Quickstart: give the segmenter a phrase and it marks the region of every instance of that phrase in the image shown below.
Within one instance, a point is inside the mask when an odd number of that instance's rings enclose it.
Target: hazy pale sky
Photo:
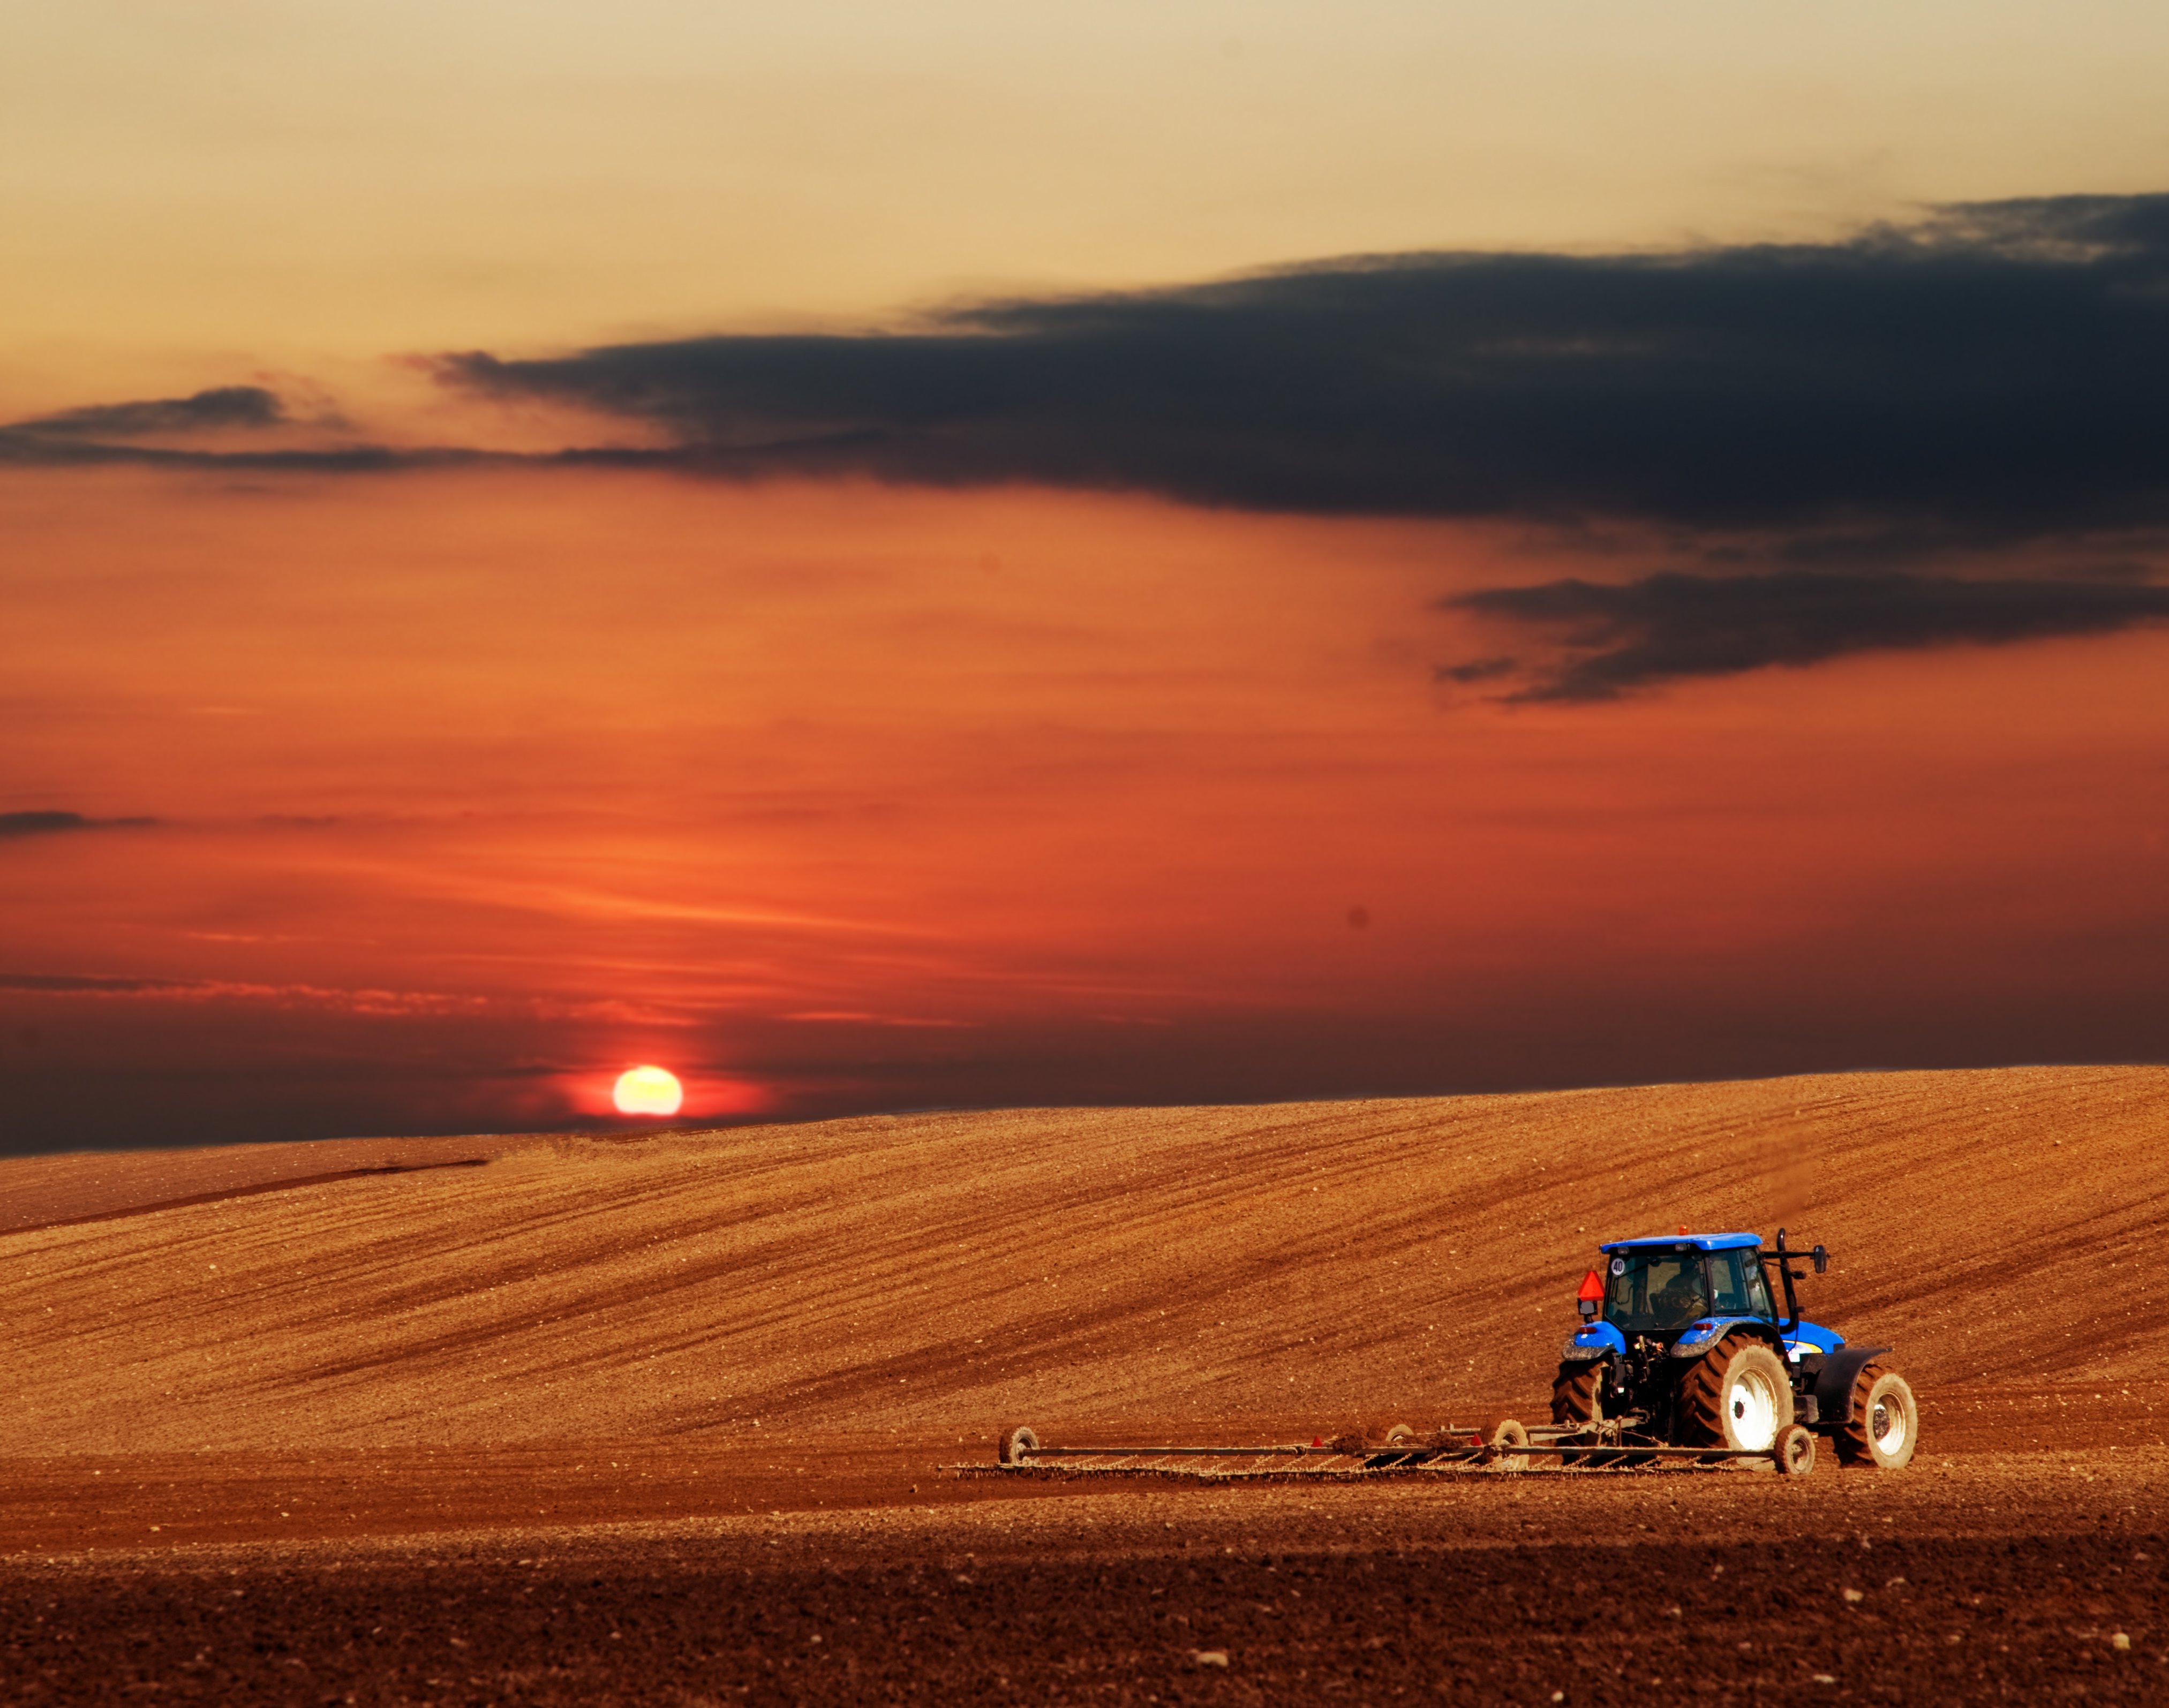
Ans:
[[[960,292],[1166,282],[1346,253],[1468,247],[1603,247],[1827,234],[1929,202],[2157,188],[2169,157],[2169,8],[2134,0],[1767,4],[1736,0],[1138,3],[1026,7],[978,0],[901,6],[831,0],[761,7],[659,0],[14,0],[0,12],[0,401],[23,412],[75,402],[86,383],[132,375],[154,390],[408,349],[534,348],[713,327],[874,317]]]

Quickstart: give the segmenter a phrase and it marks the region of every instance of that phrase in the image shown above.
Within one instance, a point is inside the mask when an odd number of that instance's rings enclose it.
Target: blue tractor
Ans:
[[[1588,1460],[1631,1457],[1633,1448],[1701,1449],[1736,1455],[1769,1454],[1788,1472],[1812,1466],[1817,1434],[1831,1439],[1841,1461],[1895,1471],[1911,1459],[1918,1437],[1916,1402],[1905,1378],[1878,1360],[1890,1348],[1848,1345],[1843,1336],[1802,1318],[1796,1299],[1794,1262],[1810,1261],[1817,1274],[1828,1268],[1825,1248],[1788,1251],[1782,1227],[1772,1249],[1750,1232],[1624,1239],[1601,1246],[1601,1268],[1591,1270],[1579,1292],[1583,1326],[1565,1344],[1552,1395],[1553,1436],[1564,1453],[1583,1450]],[[1773,1276],[1785,1306],[1776,1308]]]

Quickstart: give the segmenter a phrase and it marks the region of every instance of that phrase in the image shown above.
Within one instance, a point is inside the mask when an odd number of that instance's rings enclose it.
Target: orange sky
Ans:
[[[56,806],[115,825],[0,842],[10,1139],[159,1139],[553,1124],[596,1111],[621,1067],[656,1060],[688,1079],[688,1116],[945,1104],[1403,1090],[2065,1053],[2136,1054],[2159,1032],[2169,704],[2155,636],[1886,656],[1685,685],[1617,704],[1512,705],[1432,682],[1431,667],[1480,643],[1442,595],[1576,568],[1565,548],[1496,528],[1266,519],[1028,491],[917,494],[855,485],[712,486],[654,475],[480,473],[284,480],[78,471],[0,478],[10,620],[0,640],[9,732],[3,807]]]
[[[621,1067],[653,1060],[686,1078],[688,1118],[972,1104],[1263,1098],[2037,1059],[2160,1058],[2167,1036],[2169,482],[2160,475],[2169,301],[2169,9],[2134,0],[1744,7],[1731,0],[1007,4],[530,0],[77,0],[0,13],[0,1150],[564,1125],[595,1116]],[[1681,575],[1761,596],[1836,567],[1806,620],[1735,610],[1674,644],[1721,649],[1756,623],[1786,632],[1746,664],[1644,673],[1615,700],[1507,699],[1572,626],[1470,614],[1456,595]],[[461,465],[334,469],[358,445]]]

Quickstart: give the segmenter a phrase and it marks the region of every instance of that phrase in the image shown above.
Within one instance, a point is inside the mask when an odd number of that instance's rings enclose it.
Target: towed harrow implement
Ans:
[[[1529,1426],[1506,1418],[1482,1430],[1447,1426],[1424,1438],[1402,1425],[1374,1445],[1339,1441],[1256,1446],[1047,1447],[1028,1427],[1012,1429],[1001,1439],[995,1464],[957,1466],[962,1475],[1070,1478],[1114,1477],[1214,1482],[1303,1480],[1335,1481],[1465,1474],[1610,1475],[1740,1468],[1804,1475],[1814,1468],[1815,1437],[1804,1428],[1791,1426],[1766,1450],[1681,1446],[1639,1440],[1617,1426]]]

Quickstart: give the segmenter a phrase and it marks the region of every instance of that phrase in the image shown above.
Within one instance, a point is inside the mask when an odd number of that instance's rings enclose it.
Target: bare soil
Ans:
[[[2159,1305],[2169,1072],[2099,1069],[1876,1076],[1532,1096],[1232,1109],[1011,1112],[621,1139],[373,1141],[0,1163],[11,1328],[0,1400],[0,1701],[661,1702],[978,1700],[1131,1701],[1768,1700],[1781,1694],[1947,1701],[2169,1696],[2160,1563],[2169,1557],[2169,1332]],[[1773,1230],[1780,1221],[1836,1259],[1804,1288],[1809,1313],[1862,1341],[1890,1344],[1922,1397],[1924,1450],[1909,1471],[1577,1478],[1535,1474],[1345,1487],[1058,1482],[958,1477],[1015,1421],[1054,1441],[1297,1439],[1390,1418],[1422,1426],[1502,1410],[1536,1418],[1595,1242],[1685,1224]]]
[[[926,1502],[610,1525],[513,1521],[453,1533],[419,1510],[405,1539],[324,1540],[321,1517],[306,1540],[20,1553],[0,1573],[0,1701],[30,1704],[158,1700],[308,1704],[967,1701],[1093,1702],[1774,1700],[2161,1700],[2169,1689],[2167,1454],[2155,1450],[2068,1465],[2062,1455],[1982,1455],[1892,1475],[1832,1471],[1798,1482],[1735,1473],[1607,1479],[1491,1477],[1441,1486],[1181,1487],[1013,1486],[923,1482]],[[242,1502],[262,1490],[212,1475],[209,1487]]]

